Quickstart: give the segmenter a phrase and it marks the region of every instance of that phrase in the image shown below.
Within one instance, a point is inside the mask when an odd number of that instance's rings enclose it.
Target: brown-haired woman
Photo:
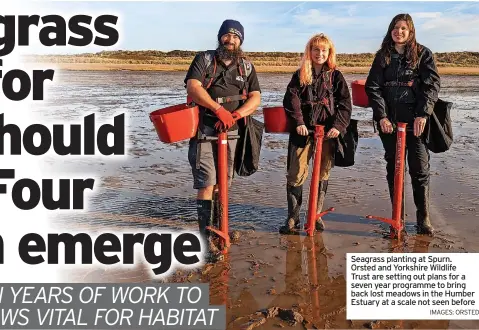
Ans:
[[[287,234],[292,232],[300,227],[300,221],[299,216],[302,203],[303,185],[308,175],[308,165],[314,153],[314,138],[308,134],[308,129],[314,130],[314,126],[319,124],[325,126],[325,138],[322,147],[320,181],[318,196],[318,213],[322,211],[331,169],[333,165],[337,138],[340,134],[344,134],[349,124],[352,110],[351,97],[347,84],[341,72],[336,69],[336,53],[334,45],[330,39],[325,34],[317,34],[312,37],[306,45],[300,68],[294,73],[284,96],[283,105],[288,116],[293,124],[293,128],[289,136],[287,164],[287,191],[288,215],[285,224],[279,228],[280,233]],[[315,224],[316,230],[323,231],[325,226],[323,221],[320,217]]]
[[[385,159],[387,163],[387,178],[391,200],[393,199],[396,143],[396,123],[401,122],[407,123],[406,138],[406,144],[407,160],[412,183],[414,201],[416,206],[417,233],[433,236],[434,232],[430,219],[429,201],[430,165],[430,156],[422,134],[428,119],[432,113],[437,100],[440,87],[440,79],[431,50],[416,42],[416,34],[413,21],[409,14],[399,14],[392,19],[381,46],[377,52],[366,82],[366,90],[373,113],[374,120],[378,123],[379,132],[385,151]]]

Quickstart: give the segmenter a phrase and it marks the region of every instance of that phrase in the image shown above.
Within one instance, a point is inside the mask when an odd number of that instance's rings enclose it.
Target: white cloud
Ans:
[[[349,16],[354,16],[356,13],[358,9],[358,5],[351,5],[347,6],[347,11]]]
[[[331,25],[354,24],[357,20],[353,17],[343,17],[330,14],[326,12],[322,12],[317,9],[310,9],[303,14],[293,15],[294,20],[306,26],[318,26]]]
[[[471,37],[471,42],[479,43],[479,38],[477,37],[479,33],[479,15],[469,14],[459,14],[453,15],[449,14],[445,14],[440,17],[432,18],[426,21],[420,26],[422,30],[427,31],[434,31],[439,34],[446,35],[452,35],[456,34],[467,35]]]
[[[465,3],[446,10],[442,13],[436,12],[434,16],[430,13],[422,13],[424,14],[420,23],[416,25],[418,41],[429,47],[436,52],[459,51],[477,51],[479,43],[479,14],[468,13],[463,11],[471,10],[473,8]]]
[[[418,19],[419,19],[438,18],[442,16],[442,13],[440,12],[415,12],[417,13],[412,13],[410,14],[413,19],[413,20]]]
[[[281,15],[284,15],[282,16],[289,14],[293,12],[299,12],[303,11],[305,2],[302,2],[297,5],[296,5]]]
[[[123,36],[124,40],[123,49],[158,49],[162,50],[185,49],[199,50],[216,46],[216,35],[221,22],[227,18],[238,19],[245,27],[245,50],[266,51],[272,50],[291,51],[302,51],[306,41],[315,33],[324,32],[334,40],[339,52],[372,52],[377,50],[383,38],[392,17],[399,12],[410,12],[416,24],[418,41],[436,51],[473,50],[479,43],[479,3],[435,3],[421,4],[414,2],[342,2],[338,3],[296,2],[205,2],[126,2],[114,6],[124,20]],[[112,7],[106,2],[95,3],[73,2],[60,8],[79,11],[105,10]]]
[[[446,12],[455,13],[461,13],[466,12],[471,10],[475,10],[479,9],[479,3],[475,2],[467,2],[465,3],[460,3],[451,8],[446,10]]]

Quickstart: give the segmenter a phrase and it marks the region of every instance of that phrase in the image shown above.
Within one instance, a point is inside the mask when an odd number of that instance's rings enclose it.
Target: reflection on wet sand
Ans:
[[[345,273],[341,271],[331,272],[331,267],[336,262],[330,250],[325,246],[323,234],[317,234],[312,237],[293,235],[281,237],[270,233],[244,232],[239,242],[232,246],[230,252],[225,260],[216,264],[207,264],[196,270],[179,270],[161,282],[184,283],[208,283],[210,287],[210,305],[226,305],[227,317],[227,329],[271,329],[279,327],[291,329],[331,328],[338,329],[366,328],[443,329],[449,328],[449,321],[421,321],[399,320],[391,321],[357,320],[351,321],[346,319],[346,286]],[[151,283],[160,281],[150,278],[151,270],[150,265],[143,264],[130,269],[92,268],[68,275],[68,281],[88,283],[105,283],[136,282]],[[404,252],[423,253],[428,252],[433,239],[424,237],[412,236],[405,243],[389,240],[388,252],[400,253]]]
[[[293,327],[297,325],[305,326],[309,328],[313,326],[323,327],[327,321],[326,317],[332,311],[344,312],[344,305],[340,301],[345,301],[345,297],[335,295],[336,289],[345,285],[344,275],[336,278],[330,278],[328,271],[328,254],[324,246],[321,234],[314,237],[302,237],[298,235],[284,237],[285,259],[284,265],[278,265],[272,269],[278,272],[285,268],[283,280],[274,290],[269,290],[272,299],[261,309],[261,313],[254,314],[249,316],[250,320],[244,317],[238,318],[231,323],[228,328],[233,329],[242,329],[246,325],[260,324],[264,327],[273,326],[288,326]],[[336,304],[328,299],[334,295],[336,299]],[[255,291],[256,287],[252,287],[248,290]]]

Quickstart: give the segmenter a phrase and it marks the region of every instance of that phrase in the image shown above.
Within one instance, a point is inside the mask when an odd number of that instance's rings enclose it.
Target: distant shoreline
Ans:
[[[167,52],[152,50],[129,51],[125,50],[105,51],[97,53],[90,53],[71,55],[29,55],[23,57],[25,63],[48,65],[62,70],[75,71],[139,71],[186,72],[193,59],[199,53],[195,51],[176,50]],[[246,57],[253,62],[258,73],[282,73],[289,74],[297,70],[302,57],[302,53],[286,52],[245,52]],[[434,55],[440,74],[447,75],[479,75],[479,52],[449,52],[447,53],[435,53]],[[337,62],[341,71],[347,73],[367,74],[375,56],[375,53],[361,53],[357,54],[337,54]]]
[[[187,72],[189,65],[179,64],[138,64],[116,63],[37,63],[34,65],[48,65],[59,70],[70,71],[145,71],[176,72]],[[455,67],[439,66],[438,69],[440,74],[445,75],[468,75],[475,76],[479,75],[479,67]],[[258,73],[291,73],[297,70],[297,66],[286,66],[256,65],[255,67]],[[369,67],[365,66],[339,66],[338,69],[345,74],[367,74],[369,71]]]

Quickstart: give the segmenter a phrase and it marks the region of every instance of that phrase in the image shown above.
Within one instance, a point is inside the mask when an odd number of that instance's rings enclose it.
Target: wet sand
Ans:
[[[433,222],[439,233],[433,238],[414,235],[414,209],[409,184],[407,184],[406,215],[408,236],[403,243],[383,237],[388,234],[386,225],[364,217],[369,214],[389,217],[391,211],[385,180],[379,179],[384,172],[382,161],[373,155],[379,154],[377,137],[361,138],[358,153],[358,164],[351,168],[334,169],[325,208],[335,207],[335,211],[325,216],[326,231],[309,238],[305,234],[282,236],[276,233],[277,225],[285,219],[286,205],[283,189],[276,187],[283,180],[284,148],[267,148],[269,153],[277,153],[278,157],[266,168],[249,178],[237,178],[230,195],[231,229],[239,229],[241,233],[240,241],[232,245],[227,260],[214,265],[207,265],[195,272],[179,271],[167,281],[173,282],[210,283],[210,304],[227,304],[228,329],[274,329],[280,327],[291,329],[316,328],[346,329],[365,328],[445,329],[450,328],[479,328],[479,321],[400,321],[378,321],[372,320],[350,321],[346,319],[346,253],[377,252],[383,253],[396,252],[478,252],[478,242],[473,233],[476,229],[478,194],[462,184],[454,182],[453,177],[462,176],[463,182],[475,187],[478,183],[477,177],[465,174],[446,161],[433,161],[434,170],[448,175],[432,176],[432,202]],[[117,186],[105,188],[101,200],[109,200],[102,211],[93,212],[85,219],[69,219],[69,227],[93,230],[110,230],[130,228],[187,229],[196,230],[192,190],[187,187],[173,187],[167,185],[155,188],[162,190],[163,194],[143,194]],[[74,277],[67,277],[69,281],[88,282],[155,282],[146,264],[133,270],[92,269],[76,273]],[[264,311],[275,307],[298,313],[304,321],[295,324],[280,317],[265,318]],[[174,173],[163,173],[165,183],[173,179]],[[178,194],[191,197],[183,199],[177,198]],[[304,190],[307,195],[309,184],[309,179]],[[187,193],[179,193],[183,188]]]
[[[326,231],[314,237],[314,242],[303,235],[281,236],[276,231],[285,220],[287,208],[285,191],[286,135],[264,134],[260,171],[249,177],[237,177],[230,191],[230,229],[241,231],[241,240],[231,247],[228,259],[213,266],[206,265],[196,272],[181,271],[172,276],[171,281],[211,283],[211,304],[227,304],[228,329],[245,329],[249,326],[259,324],[255,329],[270,329],[281,327],[296,329],[309,328],[427,328],[434,329],[457,328],[479,328],[479,321],[409,321],[403,320],[375,322],[371,320],[346,321],[346,252],[453,252],[464,253],[479,252],[476,221],[479,215],[479,175],[476,169],[479,158],[478,136],[479,100],[474,87],[461,76],[445,81],[442,97],[455,101],[460,111],[453,111],[455,142],[451,150],[443,154],[431,154],[431,208],[433,223],[438,232],[435,238],[417,237],[414,232],[415,214],[409,176],[406,176],[406,228],[409,235],[405,243],[399,243],[383,237],[387,228],[381,223],[365,218],[368,214],[390,217],[391,211],[385,176],[385,165],[381,143],[370,123],[368,110],[355,108],[354,117],[360,119],[360,137],[356,164],[349,168],[333,168],[325,208],[334,207],[335,211],[325,216]],[[195,198],[187,156],[187,140],[170,146],[160,143],[147,117],[147,109],[158,106],[168,92],[169,103],[184,99],[180,75],[168,74],[163,76],[159,87],[156,75],[144,73],[129,77],[112,75],[102,80],[81,72],[79,76],[65,74],[69,82],[53,99],[58,111],[71,111],[81,107],[100,112],[116,111],[120,108],[128,108],[131,123],[129,157],[125,162],[109,164],[100,159],[62,163],[62,170],[94,171],[101,177],[100,188],[89,204],[89,212],[56,217],[51,220],[59,228],[67,230],[113,231],[117,229],[197,229]],[[76,282],[153,282],[147,264],[129,270],[90,268],[65,274],[65,280]],[[263,75],[263,106],[278,103],[289,75]],[[273,307],[294,311],[305,320],[293,325],[279,317],[266,318],[261,311]],[[303,205],[307,205],[310,180],[305,185]],[[364,77],[352,75],[347,77],[348,82]],[[303,224],[306,210],[303,206],[302,219]],[[51,112],[53,117],[64,113]],[[228,295],[224,300],[225,287]]]
[[[274,329],[279,327],[290,329],[359,329],[363,328],[386,329],[396,328],[415,329],[435,329],[460,328],[464,326],[464,322],[397,320],[390,321],[358,320],[351,321],[346,319],[346,307],[345,252],[404,252],[417,253],[442,251],[440,244],[448,241],[430,239],[422,236],[413,236],[408,238],[406,243],[387,239],[378,239],[378,231],[373,230],[360,239],[351,235],[339,235],[324,233],[309,237],[302,234],[281,236],[271,233],[248,231],[243,232],[239,241],[232,245],[225,260],[214,264],[208,264],[197,270],[178,270],[172,276],[160,282],[179,283],[208,283],[210,287],[210,305],[225,305],[227,309],[227,329]],[[138,265],[133,269],[90,268],[67,276],[68,281],[84,283],[150,283],[159,282],[151,278],[148,265]],[[471,321],[470,327],[477,328],[477,323]],[[279,310],[283,312],[278,315],[270,315]]]

